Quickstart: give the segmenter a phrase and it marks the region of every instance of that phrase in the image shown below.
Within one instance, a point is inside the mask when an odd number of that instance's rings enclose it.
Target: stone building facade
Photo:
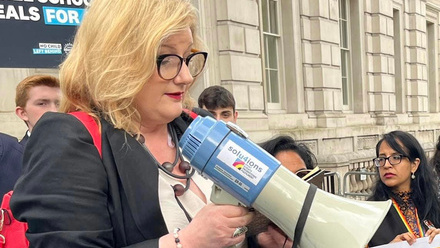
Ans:
[[[372,167],[371,160],[374,155],[374,147],[382,133],[398,129],[414,133],[430,155],[440,133],[439,44],[439,24],[440,0],[191,0],[200,12],[200,33],[207,46],[209,56],[208,69],[190,91],[195,99],[205,87],[212,85],[223,85],[235,95],[239,115],[238,124],[249,134],[251,139],[258,142],[279,134],[287,134],[306,143],[318,157],[320,166],[344,175],[348,171]],[[35,69],[5,69],[0,69],[0,131],[21,137],[26,128],[14,114],[14,97],[16,84],[25,76],[36,73],[56,74],[57,70]]]
[[[279,134],[287,134],[306,143],[318,157],[320,166],[344,175],[349,171],[374,171],[371,159],[375,156],[374,148],[382,133],[398,129],[413,133],[424,146],[428,155],[432,153],[440,132],[439,59],[439,23],[440,1],[435,0],[217,0],[214,4],[210,1],[197,0],[196,4],[201,11],[202,23],[202,35],[207,43],[211,57],[208,73],[192,91],[196,97],[202,88],[214,84],[219,84],[229,89],[236,97],[239,114],[238,124],[249,133],[252,140],[261,141]],[[342,177],[340,181],[350,183],[351,177]]]

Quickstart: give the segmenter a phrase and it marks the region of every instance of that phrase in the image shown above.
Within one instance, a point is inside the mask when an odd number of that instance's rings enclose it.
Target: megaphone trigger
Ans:
[[[226,191],[221,189],[220,187],[214,184],[213,184],[210,198],[211,202],[215,203],[216,204],[223,204],[236,205],[240,206],[247,207],[246,205],[239,201],[233,196]]]

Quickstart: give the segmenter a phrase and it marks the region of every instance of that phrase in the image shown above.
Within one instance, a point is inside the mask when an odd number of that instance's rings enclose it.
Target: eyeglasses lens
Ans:
[[[190,72],[193,77],[195,77],[201,73],[204,67],[206,59],[205,58],[204,54],[198,53],[192,56],[188,62],[188,67]]]
[[[182,61],[179,57],[172,55],[171,55],[164,58],[163,59],[160,64],[160,70],[159,72],[162,78],[167,79],[171,79],[175,77],[176,77],[180,70]]]
[[[402,156],[392,156],[388,158],[389,161],[391,165],[395,165],[400,163],[402,158]]]

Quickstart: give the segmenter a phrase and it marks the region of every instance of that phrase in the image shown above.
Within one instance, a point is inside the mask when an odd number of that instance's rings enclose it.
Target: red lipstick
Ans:
[[[183,96],[183,92],[174,92],[172,93],[166,93],[165,95],[169,96],[171,98],[178,100],[182,100]]]
[[[384,177],[388,179],[389,178],[391,178],[395,176],[395,174],[391,173],[386,173],[385,172]]]

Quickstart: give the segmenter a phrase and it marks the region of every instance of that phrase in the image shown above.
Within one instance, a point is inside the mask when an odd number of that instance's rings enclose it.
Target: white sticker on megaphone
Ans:
[[[222,149],[217,156],[217,160],[218,159],[234,170],[255,185],[257,185],[269,168],[256,158],[251,155],[240,146],[234,142],[229,139],[226,144]]]

